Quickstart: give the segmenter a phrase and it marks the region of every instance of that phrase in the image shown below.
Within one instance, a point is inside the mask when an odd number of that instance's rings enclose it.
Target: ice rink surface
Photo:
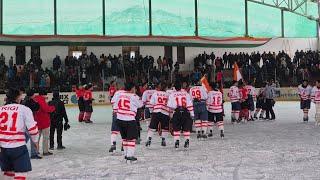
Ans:
[[[257,121],[244,124],[230,125],[230,103],[225,103],[226,114],[225,139],[221,140],[216,129],[214,138],[203,141],[198,141],[193,133],[191,139],[190,150],[184,151],[182,147],[179,151],[174,150],[173,139],[171,135],[167,140],[167,147],[163,148],[160,145],[160,137],[154,136],[151,148],[144,147],[147,127],[143,122],[142,144],[137,146],[136,155],[139,161],[135,164],[126,164],[120,152],[113,155],[107,153],[110,145],[111,106],[100,106],[94,107],[93,120],[95,124],[82,124],[77,122],[76,117],[78,111],[77,107],[68,108],[68,114],[72,128],[63,134],[63,142],[67,149],[61,151],[53,150],[54,155],[40,160],[32,160],[33,170],[29,175],[30,179],[81,179],[85,180],[106,179],[137,179],[141,180],[158,179],[177,179],[181,180],[196,179],[242,180],[247,179],[266,179],[273,180],[282,179],[299,180],[320,179],[320,127],[315,127],[314,118],[314,107],[312,107],[309,123],[302,123],[302,113],[299,109],[299,102],[277,102],[275,109],[277,121]]]

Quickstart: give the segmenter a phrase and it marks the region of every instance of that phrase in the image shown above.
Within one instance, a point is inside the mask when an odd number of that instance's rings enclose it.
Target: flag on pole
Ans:
[[[239,68],[236,62],[234,63],[233,76],[233,80],[236,81],[240,81],[242,78],[242,76]]]
[[[204,88],[205,88],[207,92],[211,91],[212,89],[210,86],[206,76],[204,75],[201,79],[201,83]]]

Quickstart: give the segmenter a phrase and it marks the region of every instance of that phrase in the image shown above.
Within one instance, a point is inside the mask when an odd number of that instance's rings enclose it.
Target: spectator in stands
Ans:
[[[56,56],[53,60],[53,70],[56,71],[59,69],[60,69],[61,65],[61,60],[59,56],[57,54]]]

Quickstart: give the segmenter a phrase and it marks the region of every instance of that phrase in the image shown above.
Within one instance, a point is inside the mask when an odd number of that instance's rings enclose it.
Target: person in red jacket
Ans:
[[[87,123],[92,123],[91,119],[92,111],[93,113],[92,102],[93,100],[92,95],[92,91],[93,87],[92,84],[88,84],[85,88],[84,95],[84,103],[85,107],[84,122]]]
[[[248,94],[248,90],[246,88],[244,83],[242,82],[239,83],[239,88],[241,100],[241,105],[240,120],[243,119],[244,119],[244,122],[247,122],[249,119],[249,113],[248,98],[249,98]]]
[[[39,92],[39,95],[35,96],[34,100],[38,103],[40,107],[38,111],[34,113],[34,118],[37,123],[37,124],[39,131],[39,141],[42,134],[43,137],[42,142],[43,143],[42,148],[43,146],[43,156],[53,155],[52,154],[48,148],[49,137],[50,123],[50,113],[56,110],[54,106],[49,106],[46,101],[47,92],[43,89],[42,88]]]

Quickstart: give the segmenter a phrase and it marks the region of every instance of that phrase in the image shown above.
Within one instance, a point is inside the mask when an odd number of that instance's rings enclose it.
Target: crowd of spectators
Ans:
[[[304,79],[310,79],[310,77],[317,77],[320,71],[320,66],[319,51],[299,51],[297,50],[292,59],[285,51],[279,51],[278,53],[272,52],[264,52],[261,54],[258,52],[254,52],[250,54],[242,52],[238,53],[229,53],[225,52],[222,57],[216,57],[214,53],[208,54],[206,53],[200,54],[194,59],[194,63],[195,71],[198,70],[209,75],[212,71],[217,73],[226,70],[232,70],[235,61],[239,67],[245,80],[249,80],[253,82],[256,82],[256,86],[261,86],[263,82],[271,79],[275,79],[283,86],[294,86],[301,82]]]
[[[244,79],[254,81],[256,86],[261,86],[264,81],[271,79],[275,79],[279,82],[281,86],[292,86],[296,85],[305,79],[319,75],[320,61],[318,51],[302,51],[296,51],[292,59],[286,52],[263,52],[261,55],[258,51],[250,54],[241,52],[239,53],[224,53],[222,57],[217,57],[214,53],[208,54],[205,52],[194,58],[194,72],[180,73],[180,66],[178,62],[174,64],[172,58],[160,57],[156,59],[151,56],[145,56],[139,55],[135,57],[108,54],[108,56],[101,54],[99,58],[93,53],[80,55],[80,57],[66,56],[63,61],[59,55],[53,58],[51,67],[43,67],[41,58],[33,57],[29,61],[22,65],[14,64],[14,58],[10,57],[7,64],[3,54],[0,55],[0,90],[4,90],[10,87],[18,87],[23,86],[25,89],[31,87],[37,89],[44,88],[51,90],[58,87],[62,91],[71,91],[73,85],[90,83],[94,83],[96,87],[101,89],[108,82],[108,78],[124,78],[137,84],[143,84],[150,81],[155,82],[162,81],[173,82],[176,78],[188,83],[194,79],[198,79],[206,73],[211,81],[214,77],[218,81],[222,80],[223,74],[232,69],[235,62],[241,69]],[[232,81],[232,77],[223,79],[226,85]]]

